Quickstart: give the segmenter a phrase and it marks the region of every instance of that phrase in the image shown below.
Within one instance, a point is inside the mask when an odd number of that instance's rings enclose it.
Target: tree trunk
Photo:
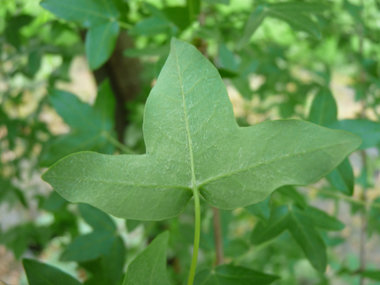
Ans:
[[[123,52],[128,48],[133,48],[134,44],[133,39],[128,35],[126,31],[122,30],[117,41],[115,49],[109,60],[101,67],[93,72],[98,85],[108,77],[116,99],[116,108],[115,112],[116,128],[119,142],[123,142],[125,128],[128,124],[128,112],[126,105],[135,98],[140,91],[141,87],[140,77],[139,77],[141,70],[141,65],[138,58],[129,58],[123,55]]]

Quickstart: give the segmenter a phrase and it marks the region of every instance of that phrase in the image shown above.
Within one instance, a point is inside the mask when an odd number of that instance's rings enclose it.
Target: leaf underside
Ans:
[[[175,216],[182,212],[193,194],[192,190],[197,189],[206,201],[217,208],[232,209],[263,201],[274,189],[284,185],[304,185],[315,182],[333,169],[350,153],[361,144],[360,139],[350,133],[324,128],[307,122],[296,120],[270,121],[248,127],[238,127],[226,89],[217,70],[196,48],[184,42],[173,39],[169,56],[146,103],[143,129],[147,152],[142,155],[123,155],[113,156],[87,152],[83,152],[68,156],[53,166],[43,175],[43,179],[52,185],[57,192],[71,202],[85,202],[115,216],[132,219],[145,220],[160,220]]]

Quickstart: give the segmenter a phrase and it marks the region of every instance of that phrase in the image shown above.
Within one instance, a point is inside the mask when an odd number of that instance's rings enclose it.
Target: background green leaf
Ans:
[[[376,146],[380,143],[380,124],[369,120],[361,119],[352,120],[345,120],[337,121],[329,126],[329,128],[342,130],[353,133],[362,139],[362,143],[358,149],[364,149]]]
[[[90,28],[86,36],[85,46],[90,68],[95,70],[102,66],[111,56],[114,50],[119,33],[119,26],[117,22],[106,22],[106,23],[94,26]]]
[[[148,284],[166,285],[170,284],[167,278],[166,269],[166,254],[169,236],[169,232],[164,232],[155,238],[150,245],[135,258],[128,266],[126,275],[124,280],[123,285]]]
[[[80,282],[68,274],[55,267],[30,259],[23,259],[23,265],[30,285],[78,285],[82,284]]]
[[[72,21],[80,23],[86,27],[93,26],[110,22],[114,22],[119,15],[119,13],[112,1],[104,1],[82,0],[81,1],[71,0],[62,1],[58,0],[43,0],[41,3],[42,7],[48,10],[52,13],[59,17],[68,21]]]
[[[80,204],[79,207],[80,212],[82,216],[85,220],[94,230],[95,231],[107,231],[111,233],[114,233],[117,229],[115,224],[113,220],[106,214],[98,209],[86,204]]]
[[[102,255],[106,254],[110,249],[116,237],[112,234],[107,231],[94,231],[94,232],[80,236],[74,239],[71,244],[69,244],[65,251],[62,253],[61,258],[62,261],[76,261],[81,262],[95,259]]]
[[[231,284],[242,285],[257,284],[264,285],[271,284],[279,278],[279,277],[272,275],[267,274],[244,267],[231,265],[230,263],[225,265],[221,265],[212,270],[206,269],[199,271],[196,276],[194,283],[201,285],[227,285]]]

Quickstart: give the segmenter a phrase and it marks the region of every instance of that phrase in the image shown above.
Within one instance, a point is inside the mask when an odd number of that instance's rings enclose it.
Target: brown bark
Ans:
[[[141,71],[141,65],[138,58],[129,58],[123,55],[123,53],[126,49],[134,47],[133,39],[128,35],[126,31],[122,31],[119,35],[113,54],[105,64],[97,70],[93,71],[97,84],[100,84],[104,79],[109,78],[116,100],[116,129],[119,141],[123,142],[124,130],[128,123],[128,111],[126,107],[127,103],[134,99],[140,91],[140,80],[139,76]]]

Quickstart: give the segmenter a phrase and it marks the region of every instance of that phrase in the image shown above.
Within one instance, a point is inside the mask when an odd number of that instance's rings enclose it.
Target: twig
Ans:
[[[216,265],[220,265],[223,264],[224,260],[223,246],[222,233],[221,227],[220,212],[218,208],[212,207],[213,213],[213,217],[214,235],[214,239],[216,255]]]
[[[365,207],[363,212],[361,216],[360,241],[359,253],[360,267],[361,271],[365,270],[366,262],[366,250],[365,246],[367,237],[366,233],[367,227],[367,208]],[[364,32],[364,23],[360,24],[359,37],[359,53],[360,59],[362,62],[363,58]],[[365,150],[361,150],[362,164],[362,170],[366,175],[367,162]],[[367,105],[367,99],[365,93],[361,101],[362,101],[362,105],[361,118],[365,118],[365,114]],[[360,75],[360,82],[363,83],[366,81],[364,68],[361,68]],[[362,200],[365,204],[367,200],[366,193],[366,182],[363,188]],[[365,281],[365,277],[362,275],[360,275],[360,280],[359,284],[364,285]],[[361,1],[362,12],[364,8],[364,0]]]

